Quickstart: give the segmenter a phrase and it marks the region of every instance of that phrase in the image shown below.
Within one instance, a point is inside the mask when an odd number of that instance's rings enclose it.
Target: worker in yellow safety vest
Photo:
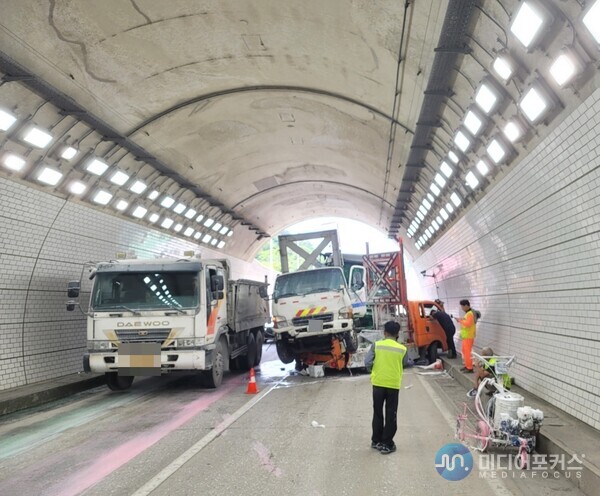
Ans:
[[[455,320],[461,325],[460,336],[462,343],[462,355],[464,366],[461,371],[468,373],[473,373],[473,363],[471,354],[476,334],[476,324],[477,318],[474,310],[471,308],[469,300],[465,299],[460,301],[460,305],[465,314],[463,318],[455,317]]]
[[[389,321],[384,326],[384,339],[374,343],[368,351],[365,361],[365,365],[371,372],[371,381],[373,388],[373,411],[371,447],[380,451],[381,454],[388,454],[397,451],[393,439],[397,429],[397,413],[399,393],[401,386],[403,371],[403,359],[407,351],[406,347],[397,342],[400,326],[397,322]]]

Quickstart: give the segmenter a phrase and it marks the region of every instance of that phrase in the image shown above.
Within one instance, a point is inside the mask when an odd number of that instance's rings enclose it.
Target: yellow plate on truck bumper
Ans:
[[[160,343],[122,343],[119,348],[118,375],[125,376],[161,376],[161,347]]]

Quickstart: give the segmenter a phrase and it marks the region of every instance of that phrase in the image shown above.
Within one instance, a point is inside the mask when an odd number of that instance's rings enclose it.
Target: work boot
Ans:
[[[383,447],[382,443],[378,442],[377,443],[373,442],[371,444],[371,448],[378,450],[381,450]]]
[[[390,445],[383,445],[381,449],[380,448],[380,453],[384,455],[392,453],[396,451],[396,445],[394,444]]]

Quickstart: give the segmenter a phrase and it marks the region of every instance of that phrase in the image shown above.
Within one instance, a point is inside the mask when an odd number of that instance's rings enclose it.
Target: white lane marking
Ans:
[[[439,411],[450,427],[454,431],[456,424],[456,418],[450,411],[444,403],[442,399],[436,394],[431,385],[429,385],[424,377],[418,374],[418,378],[425,390],[436,406]],[[514,496],[514,493],[508,489],[500,479],[486,477],[482,479],[488,484],[494,495],[499,496]],[[479,467],[476,456],[473,456],[474,463]]]
[[[193,457],[211,442],[219,436],[230,426],[260,401],[276,387],[278,382],[257,395],[244,405],[186,451],[134,493],[131,496],[146,496],[150,494]],[[279,381],[284,381],[285,377]]]

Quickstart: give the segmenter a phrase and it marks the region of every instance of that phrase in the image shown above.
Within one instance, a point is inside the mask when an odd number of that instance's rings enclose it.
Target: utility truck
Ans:
[[[162,375],[174,372],[200,372],[205,387],[216,388],[221,384],[225,370],[250,369],[260,363],[264,338],[263,327],[270,319],[267,301],[267,283],[242,279],[230,281],[230,268],[227,260],[201,260],[193,258],[163,258],[143,260],[118,260],[96,263],[91,269],[90,278],[93,282],[87,317],[87,351],[82,359],[85,372],[104,373],[110,390],[123,390],[130,387],[136,375]],[[78,298],[81,286],[80,280],[68,284],[68,298]],[[73,310],[79,303],[71,299],[67,304],[67,310]]]
[[[287,235],[279,236],[279,242],[283,274],[276,278],[273,295],[273,319],[277,353],[282,362],[287,363],[299,359],[306,363],[324,362],[331,367],[341,369],[345,367],[350,353],[356,350],[357,338],[355,327],[356,319],[365,315],[366,309],[364,286],[364,269],[361,264],[347,268],[351,285],[347,281],[338,244],[336,230],[300,235]],[[296,272],[289,272],[287,248],[302,256],[305,260]],[[296,242],[310,239],[322,239],[321,243],[310,254]],[[330,243],[331,251],[322,262],[318,258]]]

